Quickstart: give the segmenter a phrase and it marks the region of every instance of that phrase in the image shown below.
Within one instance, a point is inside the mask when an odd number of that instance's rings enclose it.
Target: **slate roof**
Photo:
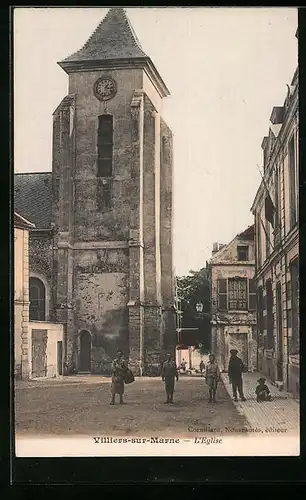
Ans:
[[[250,226],[242,232],[237,235],[240,238],[248,240],[249,239],[254,239],[255,231],[255,225],[253,224]]]
[[[43,172],[41,173],[16,173],[14,176],[14,210],[36,225],[36,229],[49,229],[51,224],[52,210],[52,172]]]
[[[66,58],[61,62],[88,61],[127,58],[149,58],[142,49],[132,26],[123,8],[111,8],[105,17],[82,48],[75,53]]]
[[[14,212],[14,226],[24,228],[29,230],[35,228],[35,225],[26,219],[16,212]]]

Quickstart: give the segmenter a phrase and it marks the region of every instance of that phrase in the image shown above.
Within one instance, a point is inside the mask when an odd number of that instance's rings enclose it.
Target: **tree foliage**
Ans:
[[[181,328],[199,328],[199,339],[200,351],[203,353],[208,351],[210,347],[210,337],[211,327],[210,322],[211,318],[210,295],[210,267],[206,262],[206,266],[198,271],[190,271],[189,275],[177,278],[177,292],[180,308],[182,315]],[[203,304],[203,308],[202,312],[197,312],[196,307],[197,302]]]

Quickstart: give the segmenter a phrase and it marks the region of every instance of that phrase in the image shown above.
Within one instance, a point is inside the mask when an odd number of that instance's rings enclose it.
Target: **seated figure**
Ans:
[[[255,391],[257,400],[257,402],[264,401],[269,401],[271,400],[271,396],[270,391],[267,385],[265,384],[266,380],[265,378],[261,377],[257,380],[258,384]]]

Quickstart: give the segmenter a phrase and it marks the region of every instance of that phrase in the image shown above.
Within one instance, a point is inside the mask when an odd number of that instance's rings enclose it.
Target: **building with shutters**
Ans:
[[[34,321],[53,321],[65,324],[64,348],[65,358],[65,373],[109,373],[112,360],[119,347],[129,360],[135,375],[158,374],[165,349],[173,351],[176,343],[174,297],[174,284],[172,264],[172,133],[162,117],[162,101],[169,95],[169,91],[152,61],[143,51],[123,8],[111,8],[81,49],[58,64],[68,75],[68,93],[53,113],[53,155],[52,172],[21,174],[15,174],[15,206],[37,225],[30,238],[30,318]]]
[[[240,357],[249,371],[257,370],[256,317],[256,289],[254,280],[255,268],[254,224],[238,235],[227,245],[215,243],[213,247],[213,253],[210,264],[212,330],[211,334],[212,338],[211,352],[214,353],[221,369],[227,371],[231,348],[236,348]]]
[[[270,378],[279,386],[284,388],[295,395],[299,395],[299,230],[298,225],[299,187],[299,121],[298,98],[298,70],[296,70],[288,90],[287,96],[283,106],[274,107],[271,114],[269,134],[262,141],[263,157],[263,177],[251,209],[255,220],[256,260],[256,281],[258,293],[258,366],[260,371]]]

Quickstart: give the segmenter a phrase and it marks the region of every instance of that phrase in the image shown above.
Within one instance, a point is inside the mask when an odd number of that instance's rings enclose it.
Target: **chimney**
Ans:
[[[277,125],[282,123],[283,122],[284,108],[283,106],[274,106],[270,117],[270,121],[273,125]]]
[[[218,242],[214,242],[213,245],[212,255],[213,255],[218,252],[219,247]]]

